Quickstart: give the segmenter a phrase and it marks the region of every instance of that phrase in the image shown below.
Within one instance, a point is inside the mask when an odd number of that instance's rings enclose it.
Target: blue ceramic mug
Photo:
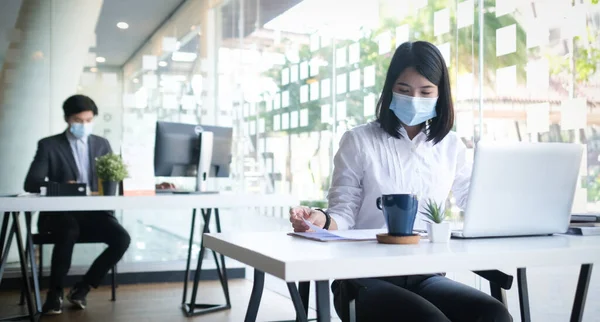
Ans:
[[[388,234],[394,236],[408,236],[413,235],[414,222],[417,216],[418,206],[418,200],[415,194],[390,194],[388,195],[382,195],[382,197],[377,198],[376,204],[378,209],[382,210],[388,227]]]

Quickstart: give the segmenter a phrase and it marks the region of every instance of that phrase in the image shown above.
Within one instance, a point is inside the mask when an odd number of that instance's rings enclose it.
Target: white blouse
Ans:
[[[402,139],[397,139],[391,136],[380,127],[379,123],[371,122],[346,132],[341,139],[339,149],[334,159],[334,171],[328,197],[329,206],[328,210],[340,230],[355,229],[378,229],[387,227],[382,212],[376,207],[376,199],[383,194],[406,193],[415,193],[419,198],[420,213],[428,199],[433,199],[439,204],[445,202],[451,190],[459,207],[463,209],[466,205],[472,168],[472,164],[466,160],[466,146],[453,131],[435,146],[432,141],[427,142],[425,132],[419,133],[413,140],[409,140],[405,130],[401,129]],[[424,221],[417,219],[414,227],[419,230],[425,227]]]

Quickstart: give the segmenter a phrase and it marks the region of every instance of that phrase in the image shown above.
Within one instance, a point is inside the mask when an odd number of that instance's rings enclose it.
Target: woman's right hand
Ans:
[[[302,206],[292,208],[289,212],[290,216],[290,221],[295,232],[304,232],[309,231],[309,226],[303,221],[306,219],[315,225],[322,228],[325,224],[326,220],[326,216],[321,211],[310,209],[312,208]]]

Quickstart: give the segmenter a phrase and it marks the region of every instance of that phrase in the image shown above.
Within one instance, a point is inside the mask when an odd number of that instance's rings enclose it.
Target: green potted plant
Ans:
[[[434,243],[444,243],[449,241],[451,232],[449,223],[444,221],[449,215],[449,209],[444,210],[442,205],[438,205],[438,203],[433,200],[429,199],[425,206],[425,210],[420,213],[424,215],[427,224],[428,236],[430,241]]]
[[[128,170],[121,157],[118,155],[111,153],[106,155],[96,158],[96,170],[99,181],[99,187],[101,190],[101,194],[107,196],[112,196],[117,195],[118,184],[128,176]]]

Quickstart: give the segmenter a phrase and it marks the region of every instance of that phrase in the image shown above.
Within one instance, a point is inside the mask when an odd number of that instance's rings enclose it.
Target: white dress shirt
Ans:
[[[472,164],[466,160],[466,147],[455,132],[451,132],[435,146],[432,141],[426,142],[426,135],[423,131],[410,140],[405,130],[401,129],[402,138],[398,139],[391,136],[380,127],[379,123],[371,122],[346,132],[341,139],[339,149],[334,159],[334,171],[328,197],[329,206],[328,211],[340,230],[355,229],[378,229],[387,227],[382,212],[376,207],[376,199],[383,194],[414,193],[419,197],[419,214],[428,199],[433,199],[439,204],[445,202],[451,190],[459,207],[465,209],[472,168]],[[415,229],[421,229],[426,226],[419,216],[415,223]]]
[[[91,170],[91,166],[89,158],[88,140],[87,136],[79,139],[67,130],[67,137],[69,141],[71,148],[78,170],[77,183],[86,183],[89,187],[89,174]]]

